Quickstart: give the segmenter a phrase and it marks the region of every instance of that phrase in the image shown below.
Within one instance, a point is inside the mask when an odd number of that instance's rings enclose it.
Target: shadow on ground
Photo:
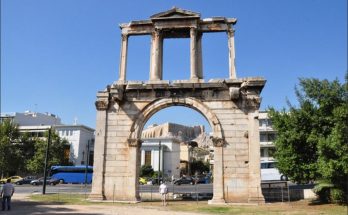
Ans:
[[[32,215],[43,214],[47,215],[56,214],[69,214],[80,215],[84,214],[97,215],[102,215],[102,213],[97,213],[92,211],[87,213],[81,213],[77,210],[71,209],[73,208],[68,208],[66,207],[62,204],[53,203],[37,202],[18,200],[13,200],[11,205],[12,207],[11,211],[1,211],[0,214],[3,215],[11,214],[20,215]]]

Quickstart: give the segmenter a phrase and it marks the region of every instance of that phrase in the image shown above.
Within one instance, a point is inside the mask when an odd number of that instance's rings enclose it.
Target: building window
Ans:
[[[261,148],[263,149],[260,149],[260,151],[261,157],[265,157],[265,149]]]
[[[274,154],[276,149],[274,148],[269,148],[268,151],[268,156],[270,157],[274,157]]]
[[[145,151],[145,165],[151,165],[151,151]]]
[[[260,142],[268,142],[267,134],[261,133],[260,136]]]
[[[275,140],[276,136],[274,133],[270,133],[269,135],[268,133],[268,138],[269,142],[273,142]]]

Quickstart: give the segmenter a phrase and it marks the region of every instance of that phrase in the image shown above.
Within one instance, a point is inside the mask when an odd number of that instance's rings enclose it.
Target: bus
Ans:
[[[288,180],[287,176],[281,174],[277,168],[276,167],[277,162],[275,161],[261,161],[261,179],[262,181],[273,180],[277,180],[286,181]]]
[[[78,184],[76,183],[82,184],[86,183],[89,184],[92,182],[93,168],[92,166],[85,166],[81,165],[79,166],[52,166],[50,172],[50,176],[53,178],[58,179],[60,183],[73,183]]]

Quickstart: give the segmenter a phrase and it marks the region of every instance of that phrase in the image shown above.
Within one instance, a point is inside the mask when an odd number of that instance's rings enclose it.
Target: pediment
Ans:
[[[172,9],[162,12],[155,14],[150,17],[152,19],[163,19],[180,18],[200,18],[200,14],[198,13],[187,10],[182,9],[174,7]]]

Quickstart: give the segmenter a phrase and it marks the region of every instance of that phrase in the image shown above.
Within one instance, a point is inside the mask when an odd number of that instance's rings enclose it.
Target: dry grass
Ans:
[[[218,205],[220,206],[212,205],[208,205],[206,201],[168,201],[168,204],[165,208],[166,211],[175,211],[192,212],[202,214],[222,214],[245,215],[259,214],[262,215],[324,215],[348,215],[347,206],[344,206],[332,204],[311,204],[311,202],[303,200],[289,203],[273,203],[256,206],[252,206]],[[30,198],[35,201],[64,204],[83,205],[97,205],[101,204],[107,206],[123,206],[126,204],[108,202],[98,203],[94,202],[90,202],[87,200],[85,195],[53,194],[51,195],[34,195]],[[136,204],[134,204],[134,207],[138,207],[158,209],[164,210],[159,201],[149,201]]]

